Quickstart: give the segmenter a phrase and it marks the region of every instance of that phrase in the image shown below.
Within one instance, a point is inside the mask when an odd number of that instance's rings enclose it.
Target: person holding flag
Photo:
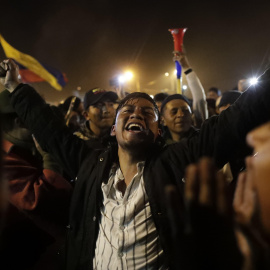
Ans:
[[[19,51],[13,47],[0,35],[0,42],[7,58],[11,58],[15,61],[19,68],[19,72],[22,82],[26,83],[30,83],[46,81],[54,88],[60,91],[66,85],[67,79],[65,74],[54,68],[50,66],[41,63],[30,55],[23,53]]]

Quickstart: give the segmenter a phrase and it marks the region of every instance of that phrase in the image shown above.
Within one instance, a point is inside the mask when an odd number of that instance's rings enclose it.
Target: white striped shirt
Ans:
[[[143,176],[144,162],[137,163],[137,173],[127,187],[123,197],[122,194],[117,187],[118,183],[125,180],[119,167],[113,166],[110,178],[107,184],[102,183],[102,188],[104,199],[101,211],[101,220],[99,226],[99,232],[96,244],[95,257],[93,261],[94,269],[162,269],[163,261],[163,251],[161,247],[157,231],[153,220],[147,195],[145,191]]]

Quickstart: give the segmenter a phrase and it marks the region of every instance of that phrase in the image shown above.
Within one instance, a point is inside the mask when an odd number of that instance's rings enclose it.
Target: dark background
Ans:
[[[110,0],[88,1],[79,0],[69,1],[39,1],[35,0],[1,1],[0,32],[6,41],[21,52],[29,54],[38,60],[61,70],[66,73],[69,81],[62,91],[55,90],[47,83],[34,83],[34,87],[50,102],[57,102],[74,93],[83,96],[84,92],[96,86],[110,89],[109,80],[118,74],[128,69],[134,71],[134,79],[140,82],[141,89],[153,94],[165,88],[170,88],[170,84],[166,80],[164,73],[175,69],[172,61],[173,41],[168,29],[186,27],[188,28],[184,38],[184,42],[190,63],[197,74],[206,90],[212,86],[219,87],[222,91],[231,90],[237,85],[238,79],[260,74],[269,66],[270,30],[270,1],[140,1],[114,1]],[[0,48],[0,60],[5,58],[2,48]],[[130,90],[135,90],[135,84],[129,86]],[[82,91],[75,91],[79,85]]]

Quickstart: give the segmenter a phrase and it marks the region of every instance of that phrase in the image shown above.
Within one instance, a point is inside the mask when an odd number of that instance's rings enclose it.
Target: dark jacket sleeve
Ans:
[[[226,163],[238,153],[247,148],[246,143],[246,137],[247,133],[256,127],[270,120],[270,68],[260,77],[257,85],[251,87],[243,93],[239,99],[234,104],[224,111],[218,116],[214,116],[204,122],[198,134],[188,139],[181,143],[173,145],[170,149],[171,156],[171,160],[179,164],[183,163],[183,152],[184,150],[186,160],[184,160],[185,165],[191,162],[197,162],[200,157],[205,156],[213,157],[215,160],[218,167],[222,167]]]
[[[72,134],[72,132],[66,127],[64,122],[55,114],[51,108],[33,88],[25,84],[20,84],[11,95],[11,103],[21,119],[31,131],[43,149],[53,155],[56,161],[60,163],[64,170],[68,172],[75,180],[80,166],[85,156],[91,149],[87,147],[84,142]]]

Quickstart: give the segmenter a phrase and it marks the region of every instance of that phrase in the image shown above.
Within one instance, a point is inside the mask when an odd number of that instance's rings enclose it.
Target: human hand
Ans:
[[[51,170],[60,174],[64,173],[63,172],[62,168],[60,167],[51,154],[43,150],[38,142],[34,136],[33,134],[32,137],[35,144],[36,148],[42,157],[43,161],[43,169],[47,169]]]
[[[237,269],[241,269],[242,257],[236,240],[233,221],[232,208],[229,200],[227,184],[222,173],[217,171],[212,161],[208,158],[202,158],[197,165],[189,165],[186,171],[186,181],[184,198],[186,207],[184,210],[176,187],[171,186],[167,187],[165,201],[168,211],[169,220],[171,225],[172,239],[172,251],[175,269],[196,270]]]
[[[178,61],[182,67],[184,71],[190,68],[190,65],[187,58],[185,50],[183,44],[182,46],[182,52],[177,51],[173,51],[174,56],[173,59],[174,63],[176,61]]]
[[[241,269],[242,257],[237,242],[234,231],[232,208],[229,200],[227,183],[221,171],[217,172],[213,162],[208,158],[202,158],[197,165],[191,165],[187,168],[186,173],[185,199],[187,207],[188,216],[188,226],[187,228],[192,236],[193,242],[193,247],[196,247],[195,252],[195,256],[197,261],[196,265],[196,269]]]
[[[240,224],[246,226],[250,226],[256,212],[257,206],[257,196],[253,183],[252,170],[247,173],[248,172],[243,172],[239,175],[233,201],[233,209],[234,207],[236,221]],[[247,170],[250,170],[252,165],[251,166],[250,158],[246,158],[246,164]]]
[[[217,215],[227,218],[231,219],[231,207],[229,201],[228,190],[224,175],[221,171],[217,171],[211,159],[207,158],[202,158],[197,165],[191,165],[187,167],[186,174],[185,199],[188,204],[192,204],[196,207],[204,208],[208,208],[212,212]]]
[[[247,136],[247,142],[250,146],[254,148],[254,156],[247,159],[247,173],[253,182],[254,189],[256,190],[258,197],[258,202],[260,217],[264,228],[270,236],[270,221],[269,217],[270,213],[270,184],[269,180],[270,170],[270,122],[269,122],[251,131]]]
[[[0,82],[9,92],[13,92],[16,87],[20,84],[18,77],[19,74],[18,67],[12,59],[8,59],[6,60],[5,60],[0,63],[1,69]]]

